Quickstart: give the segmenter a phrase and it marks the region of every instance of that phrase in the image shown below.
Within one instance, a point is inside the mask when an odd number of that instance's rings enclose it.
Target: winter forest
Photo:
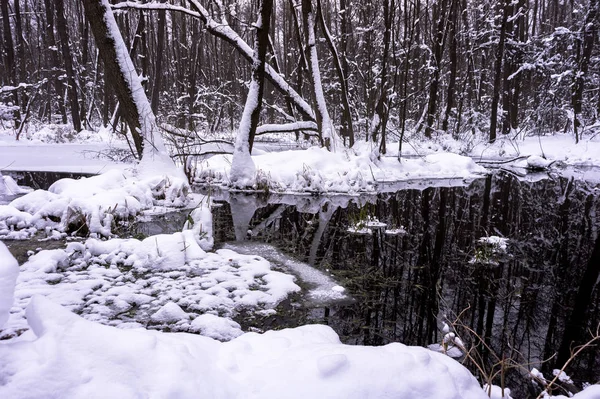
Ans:
[[[597,1],[502,1],[470,3],[466,0],[353,2],[349,1],[276,1],[264,3],[270,19],[265,58],[264,110],[259,124],[307,123],[286,127],[288,136],[315,136],[322,142],[326,133],[322,123],[328,119],[347,147],[362,138],[378,142],[384,154],[388,137],[397,141],[416,135],[429,138],[442,132],[459,139],[482,132],[492,141],[500,134],[513,136],[523,131],[541,135],[564,131],[577,138],[594,127],[600,107],[597,53],[599,9]],[[156,115],[162,123],[197,134],[199,140],[209,140],[221,132],[235,130],[242,113],[251,74],[252,52],[260,4],[255,1],[128,2],[113,3],[116,20]],[[18,125],[32,119],[49,123],[71,123],[75,132],[101,124],[120,132],[120,111],[85,15],[83,1],[2,1],[2,116]]]
[[[600,399],[600,115],[600,0],[0,0],[0,398],[335,398]]]

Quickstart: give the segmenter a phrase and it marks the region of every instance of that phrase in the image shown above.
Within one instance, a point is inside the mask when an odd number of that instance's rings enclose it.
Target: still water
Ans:
[[[513,397],[528,397],[527,369],[530,363],[547,373],[568,359],[571,348],[588,340],[600,323],[600,293],[597,282],[600,271],[600,241],[597,237],[600,224],[599,184],[560,177],[529,181],[498,173],[464,187],[432,187],[355,197],[311,197],[276,195],[264,196],[226,193],[220,206],[214,209],[215,242],[246,240],[271,243],[282,251],[333,275],[351,294],[354,301],[313,309],[283,323],[286,327],[308,321],[326,323],[333,327],[345,343],[379,345],[398,341],[406,344],[427,346],[443,341],[443,322],[461,338],[486,373],[505,371],[508,386],[513,387]],[[598,382],[600,378],[600,350],[593,347],[582,352],[567,370],[576,381]],[[482,242],[482,238],[494,236],[498,243]],[[463,358],[474,371],[472,361]]]

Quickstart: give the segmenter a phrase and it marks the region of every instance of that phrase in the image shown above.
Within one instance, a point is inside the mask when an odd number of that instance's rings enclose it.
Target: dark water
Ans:
[[[531,363],[550,376],[552,369],[565,362],[572,347],[587,341],[590,337],[588,330],[596,331],[600,322],[600,292],[597,282],[600,271],[600,241],[598,237],[600,202],[597,184],[563,178],[545,179],[535,182],[522,181],[507,174],[497,174],[463,187],[437,187],[401,190],[395,193],[353,198],[337,197],[327,198],[278,196],[264,197],[230,193],[223,206],[214,210],[215,242],[239,239],[249,239],[272,243],[287,252],[322,269],[330,269],[356,300],[353,304],[313,310],[311,320],[331,325],[345,343],[377,345],[398,341],[411,345],[427,345],[441,342],[443,320],[451,325],[487,373],[499,372],[503,362],[507,381],[516,399],[530,395],[525,368]],[[597,383],[600,378],[600,351],[597,347],[584,350],[566,370],[577,382]],[[493,235],[508,238],[507,252],[480,242],[479,238]],[[374,217],[388,226],[368,228],[368,234],[348,230]],[[406,232],[399,234],[386,234],[385,229],[401,228]],[[475,370],[467,359],[464,364]],[[551,359],[541,365],[541,359]]]
[[[60,179],[67,178],[77,179],[83,177],[90,177],[96,175],[94,174],[63,172],[28,171],[13,171],[3,170],[2,172],[4,175],[12,177],[19,185],[30,187],[34,189],[41,189],[46,190],[55,182]]]

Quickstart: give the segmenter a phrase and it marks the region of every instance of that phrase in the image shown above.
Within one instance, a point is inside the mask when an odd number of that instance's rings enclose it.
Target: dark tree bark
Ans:
[[[321,0],[317,0],[317,9],[319,16],[320,25],[333,58],[333,61],[338,78],[340,82],[341,93],[343,109],[342,118],[342,136],[349,138],[349,146],[352,147],[355,140],[352,119],[352,115],[349,102],[348,93],[348,83],[347,78],[343,70],[339,54],[337,50],[325,21],[322,10]],[[345,12],[342,16],[343,19]]]
[[[162,66],[162,62],[164,49],[165,23],[165,11],[163,10],[158,12],[157,42],[155,72],[152,83],[151,106],[154,113],[158,113],[160,95],[160,91],[162,84],[162,77],[163,73]],[[161,0],[161,2],[165,2],[167,0]]]
[[[266,56],[269,44],[270,17],[273,7],[273,0],[261,0],[259,12],[260,12],[261,25],[257,29],[255,51],[257,54],[257,58],[253,64],[252,73],[252,80],[256,82],[258,86],[258,91],[256,100],[256,104],[252,110],[251,114],[249,135],[248,140],[250,153],[251,153],[256,132],[258,126],[264,91],[265,70]]]
[[[46,39],[48,47],[48,51],[46,53],[48,57],[47,61],[49,65],[49,77],[57,97],[58,110],[62,118],[62,123],[67,124],[67,114],[64,106],[64,102],[61,84],[58,78],[59,66],[58,47],[57,49],[54,28],[54,9],[52,0],[44,0],[46,20]],[[50,105],[50,114],[52,114],[52,108]]]
[[[433,48],[433,72],[429,89],[429,95],[426,118],[425,135],[428,139],[432,137],[433,127],[438,105],[438,93],[440,81],[440,76],[442,64],[442,60],[447,32],[447,13],[449,0],[441,0],[440,3],[434,3],[434,15],[437,19],[436,29],[434,33]]]
[[[384,29],[382,63],[380,77],[380,95],[375,110],[378,121],[372,126],[371,139],[373,142],[377,142],[377,135],[379,130],[381,130],[381,137],[379,145],[379,154],[386,154],[386,134],[388,118],[388,65],[392,27],[394,16],[395,2],[392,0],[383,0],[383,11]]]
[[[72,120],[74,130],[78,132],[82,130],[80,115],[80,106],[78,96],[78,89],[75,77],[75,73],[73,64],[73,60],[70,48],[69,37],[67,22],[65,17],[64,0],[55,0],[57,21],[56,25],[59,34],[62,53],[66,71],[68,88],[69,101]]]
[[[315,22],[316,22],[311,0],[302,0],[302,11],[304,30],[304,35],[306,43],[306,56],[312,88],[313,100],[315,110],[316,120],[320,136],[321,144],[329,150],[333,148],[334,144],[332,139],[334,134],[332,131],[331,121],[327,109],[323,92],[317,52],[316,41]]]
[[[9,0],[0,0],[0,7],[3,23],[4,51],[5,79],[5,83],[12,85],[17,85],[17,75],[15,61],[15,52],[10,24],[8,6]],[[20,112],[15,111],[15,128],[20,128]],[[13,93],[13,102],[15,105],[19,105],[18,96],[15,90]]]
[[[596,39],[598,28],[598,20],[600,16],[600,10],[598,9],[600,4],[599,0],[590,0],[589,9],[582,30],[581,28],[580,37],[577,42],[577,52],[576,57],[577,69],[575,74],[574,83],[572,87],[572,93],[571,102],[574,114],[573,119],[573,128],[576,142],[579,142],[580,135],[579,128],[582,124],[579,117],[582,112],[583,96],[586,76],[588,72],[590,60]]]
[[[447,99],[446,108],[442,125],[442,131],[448,132],[450,114],[455,106],[455,99],[456,81],[458,68],[457,37],[456,26],[458,17],[457,14],[458,0],[452,0],[450,15],[448,22],[448,28],[450,39],[449,51],[450,65],[450,74],[447,89]]]
[[[504,58],[504,51],[506,36],[506,30],[510,4],[510,0],[504,0],[502,18],[500,26],[500,32],[499,41],[496,52],[494,79],[490,125],[489,142],[491,143],[495,142],[497,136],[496,132],[497,128],[497,113],[500,96],[503,58]]]

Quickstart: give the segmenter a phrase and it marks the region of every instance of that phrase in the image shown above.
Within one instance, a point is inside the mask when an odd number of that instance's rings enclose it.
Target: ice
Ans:
[[[307,297],[311,302],[322,305],[331,304],[337,301],[351,300],[345,291],[345,288],[339,285],[333,278],[322,271],[315,268],[307,264],[294,259],[284,254],[273,246],[266,244],[251,242],[226,243],[225,248],[232,249],[237,252],[249,254],[258,253],[291,272],[296,275],[305,283],[309,285]]]

